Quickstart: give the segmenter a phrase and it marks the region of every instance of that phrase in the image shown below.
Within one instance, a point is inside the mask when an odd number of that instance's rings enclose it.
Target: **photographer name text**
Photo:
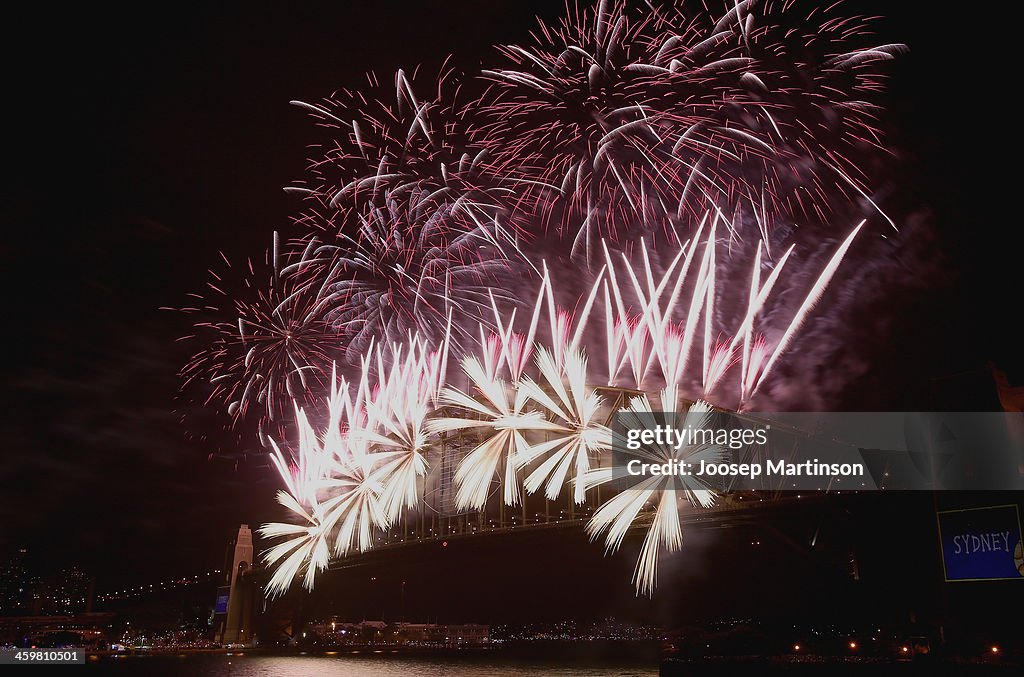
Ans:
[[[663,476],[668,475],[702,477],[743,477],[754,479],[763,476],[861,477],[865,471],[862,463],[824,463],[816,459],[795,463],[782,460],[773,461],[742,463],[713,462],[702,460],[691,462],[676,460],[660,463],[654,463],[633,459],[626,464],[627,475],[638,477]]]

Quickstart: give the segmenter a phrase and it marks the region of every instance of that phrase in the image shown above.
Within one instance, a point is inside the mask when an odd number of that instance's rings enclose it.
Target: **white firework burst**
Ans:
[[[334,555],[340,557],[354,551],[362,552],[371,548],[373,529],[389,527],[390,522],[381,502],[383,484],[375,468],[381,460],[366,442],[367,436],[359,431],[366,421],[358,401],[350,398],[347,383],[343,380],[332,388],[328,426],[320,437],[303,412],[298,413],[299,447],[294,471],[275,443],[272,458],[288,489],[278,493],[278,501],[301,520],[303,524],[273,523],[261,527],[260,532],[264,538],[289,538],[267,550],[263,557],[268,566],[278,565],[267,587],[270,596],[283,594],[304,569],[303,585],[312,590],[316,575],[327,567],[331,556],[331,540]]]
[[[651,595],[656,585],[659,550],[678,551],[682,543],[682,529],[680,517],[680,503],[685,500],[692,505],[708,508],[714,504],[715,494],[698,477],[675,475],[652,475],[618,494],[598,508],[587,525],[587,534],[594,540],[605,534],[605,552],[610,553],[617,551],[630,528],[639,521],[642,511],[653,504],[653,517],[645,537],[634,573],[633,580],[638,594]],[[678,401],[677,388],[671,386],[661,391],[661,406],[666,420],[657,420],[653,413],[655,409],[646,395],[633,398],[622,414],[626,426],[631,428],[642,427],[651,429],[660,424],[667,424],[677,429],[700,429],[705,428],[712,414],[710,405],[700,401],[691,405],[685,413],[677,414]],[[702,460],[709,462],[720,460],[724,451],[719,446],[705,444],[687,445],[656,444],[646,446],[635,453],[647,462],[659,465],[672,462],[697,463]],[[586,472],[578,483],[579,488],[587,490],[616,479],[611,468],[602,468]]]
[[[485,431],[485,439],[460,462],[455,475],[457,490],[456,499],[459,510],[471,508],[480,510],[485,507],[492,482],[500,465],[503,488],[503,500],[508,505],[517,505],[520,501],[519,481],[517,473],[530,447],[526,436],[528,432],[559,432],[561,427],[545,420],[540,412],[524,410],[528,399],[525,391],[498,378],[494,372],[473,356],[463,360],[463,369],[479,394],[479,399],[455,388],[448,388],[442,396],[443,403],[465,411],[465,416],[445,416],[434,419],[428,425],[431,432],[436,433],[481,429]]]
[[[365,407],[366,424],[357,432],[351,432],[350,436],[361,436],[360,442],[373,446],[373,457],[378,463],[375,471],[382,485],[381,504],[390,522],[396,521],[403,509],[416,507],[420,496],[419,479],[426,474],[427,464],[425,453],[432,444],[425,426],[426,418],[436,407],[440,391],[443,386],[447,357],[447,338],[438,351],[430,351],[419,337],[411,335],[406,346],[393,344],[387,357],[381,349],[376,351],[376,379],[372,388],[369,376],[374,370],[369,360],[364,360],[360,390]]]
[[[587,385],[587,359],[581,350],[565,347],[561,350],[563,357],[561,366],[551,351],[543,348],[538,349],[537,366],[540,376],[540,383],[528,377],[520,383],[520,391],[531,401],[540,406],[556,425],[550,439],[531,445],[521,456],[522,465],[526,466],[539,459],[544,459],[524,480],[524,487],[528,493],[535,493],[544,485],[546,497],[552,500],[558,497],[571,469],[575,478],[579,478],[589,470],[592,456],[611,449],[611,430],[599,421],[602,399],[595,390]],[[584,486],[576,482],[574,501],[581,505],[584,501]]]

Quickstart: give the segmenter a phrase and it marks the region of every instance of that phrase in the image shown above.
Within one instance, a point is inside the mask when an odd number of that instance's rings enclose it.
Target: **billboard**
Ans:
[[[1022,551],[1021,524],[1017,505],[1011,504],[958,510],[938,511],[937,516],[945,578],[947,582],[989,580],[1024,580],[1024,555]]]

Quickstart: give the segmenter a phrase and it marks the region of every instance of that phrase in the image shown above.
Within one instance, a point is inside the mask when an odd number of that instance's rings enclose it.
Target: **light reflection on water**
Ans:
[[[162,677],[174,675],[186,675],[197,677],[306,677],[322,675],[333,677],[491,677],[495,676],[522,677],[654,677],[658,674],[657,662],[643,661],[601,665],[589,662],[585,664],[570,660],[543,660],[531,661],[507,657],[497,654],[428,657],[381,654],[328,656],[317,654],[296,656],[218,655],[127,657],[90,661],[88,674],[134,677]]]

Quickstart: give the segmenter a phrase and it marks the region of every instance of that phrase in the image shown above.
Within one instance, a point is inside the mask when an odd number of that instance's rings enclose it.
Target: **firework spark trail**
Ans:
[[[761,371],[750,393],[754,394],[767,377],[776,361],[784,352],[808,314],[815,306],[831,280],[856,236],[864,225],[863,220],[847,237],[842,243],[822,273],[817,279],[798,310]]]

